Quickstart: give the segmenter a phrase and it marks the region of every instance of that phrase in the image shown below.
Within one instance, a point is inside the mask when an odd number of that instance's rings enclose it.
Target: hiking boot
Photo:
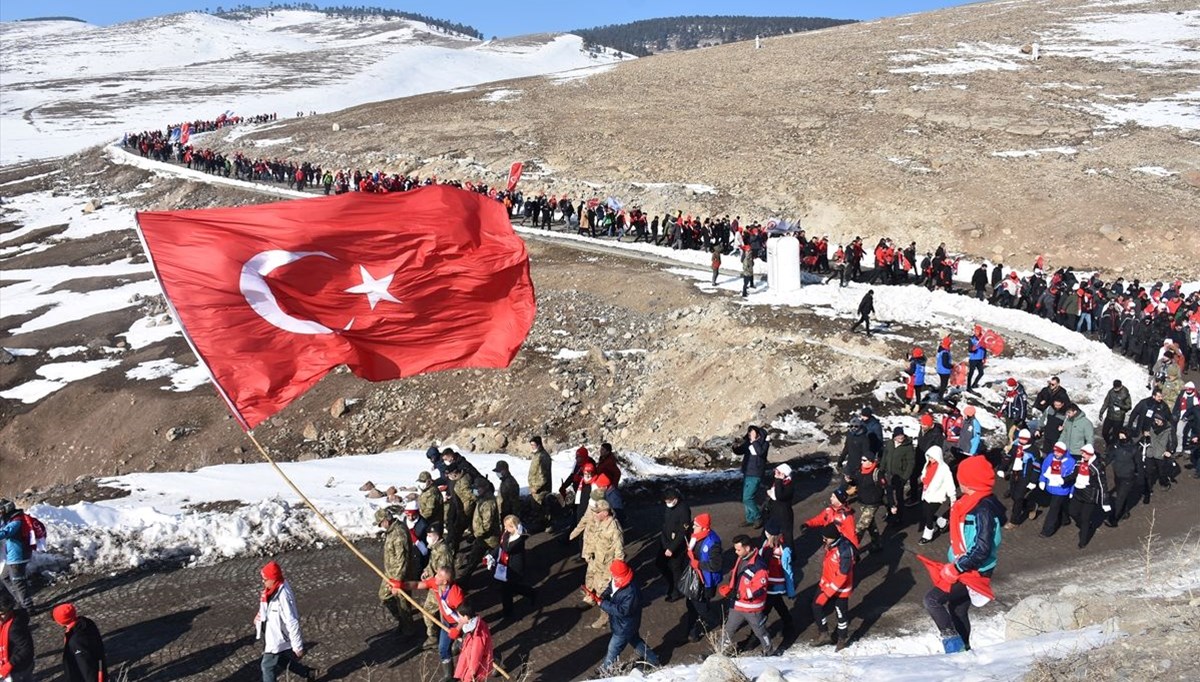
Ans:
[[[823,629],[818,629],[816,633],[812,636],[811,641],[812,646],[824,646],[833,643],[833,642],[828,631]]]
[[[835,651],[839,652],[847,648],[849,645],[848,636],[847,638],[841,639],[836,642]]]
[[[1015,524],[1011,522],[1007,522],[1003,527],[1003,529],[1008,530],[1012,530],[1017,528],[1018,526]]]

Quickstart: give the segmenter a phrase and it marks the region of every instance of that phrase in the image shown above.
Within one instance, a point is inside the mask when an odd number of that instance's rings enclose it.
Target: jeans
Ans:
[[[1093,331],[1092,316],[1090,312],[1082,312],[1079,316],[1075,331],[1079,332],[1085,325],[1086,320],[1087,333],[1091,333]]]
[[[285,670],[289,670],[304,679],[309,675],[309,668],[299,661],[291,650],[287,650],[277,653],[264,653],[261,661],[262,678],[263,682],[276,682],[278,675]]]
[[[924,605],[943,637],[955,633],[961,637],[966,648],[970,649],[970,631],[969,610],[971,602],[967,588],[960,582],[955,582],[948,593],[934,587],[924,596]]]
[[[26,574],[28,563],[9,563],[4,567],[3,578],[4,586],[18,606],[28,611],[32,610],[32,601]]]
[[[755,498],[762,478],[758,476],[745,476],[743,483],[742,500],[744,505],[746,522],[751,523],[757,523],[760,519],[760,512]]]
[[[447,662],[452,660],[452,645],[453,641],[450,637],[447,630],[439,629],[439,634],[438,649],[441,662]],[[443,619],[443,623],[448,627],[454,627],[451,623],[446,623]]]
[[[637,632],[631,637],[613,632],[608,645],[606,656],[601,665],[601,669],[609,668],[618,661],[619,656],[626,646],[633,646],[635,650],[640,655],[651,665],[658,666],[659,660],[656,654]]]

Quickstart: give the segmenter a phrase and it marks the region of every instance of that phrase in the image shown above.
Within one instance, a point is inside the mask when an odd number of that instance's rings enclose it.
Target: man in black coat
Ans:
[[[867,336],[871,337],[870,321],[869,317],[875,313],[873,302],[873,290],[868,290],[861,300],[858,309],[859,318],[852,326],[850,331],[855,332],[860,324],[864,326]]]
[[[33,682],[34,678],[35,655],[27,611],[18,607],[6,591],[0,591],[0,674],[7,674],[7,679],[13,682]],[[6,673],[2,670],[5,664],[10,667]]]
[[[667,585],[667,594],[666,601],[673,602],[683,597],[678,588],[680,578],[687,563],[687,542],[691,532],[691,522],[692,516],[690,507],[676,488],[668,488],[664,493],[665,510],[660,535],[660,550],[657,555],[655,563]]]
[[[65,640],[62,658],[63,669],[67,682],[107,682],[109,679],[103,642],[97,626],[91,619],[78,615],[75,606],[69,602],[55,606],[52,613],[54,620],[65,629]]]
[[[1111,527],[1117,527],[1120,521],[1127,519],[1137,497],[1135,492],[1143,477],[1143,467],[1142,456],[1134,442],[1129,439],[1129,430],[1122,428],[1116,431],[1117,439],[1113,447],[1105,453],[1108,467],[1113,474],[1114,484],[1111,499],[1111,510],[1105,523]]]

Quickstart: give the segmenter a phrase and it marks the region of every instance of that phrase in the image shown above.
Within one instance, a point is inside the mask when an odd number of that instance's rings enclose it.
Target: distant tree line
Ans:
[[[44,16],[42,17],[34,17],[14,20],[17,21],[33,22],[42,21],[68,21],[86,23],[85,20],[76,17],[66,16]]]
[[[854,22],[854,20],[804,17],[704,16],[679,16],[644,20],[572,31],[583,38],[587,48],[592,49],[602,46],[639,56],[646,56],[659,52],[691,49],[751,39],[757,36],[767,37],[820,29]]]
[[[228,8],[218,6],[212,14],[227,19],[247,19],[259,16],[269,16],[273,11],[292,10],[319,12],[331,17],[350,19],[361,19],[377,17],[388,19],[404,19],[422,22],[447,32],[459,34],[483,40],[483,34],[472,26],[440,19],[416,13],[370,6],[332,6],[320,7],[314,3],[304,2],[293,3],[273,3],[266,7],[256,7],[244,4]]]

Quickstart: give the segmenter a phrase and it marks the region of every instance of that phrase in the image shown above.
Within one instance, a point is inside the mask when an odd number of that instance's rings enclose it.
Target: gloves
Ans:
[[[404,583],[402,581],[395,579],[390,579],[386,582],[388,582],[390,588],[393,593],[403,591],[404,587]]]
[[[1006,479],[1006,472],[1002,469],[997,472],[998,477],[1002,479]]]
[[[1039,488],[1044,491],[1046,488],[1046,483],[1045,481],[1041,481],[1037,484]]]
[[[722,598],[727,598],[732,591],[732,586],[727,583],[722,585],[718,588],[718,592]]]
[[[492,570],[495,564],[495,560],[493,556],[489,554],[484,556],[484,563],[488,571]]]
[[[1030,482],[1027,486],[1028,491],[1029,490],[1033,490],[1036,486],[1037,488],[1037,484]]]
[[[1103,512],[1107,513],[1111,512],[1111,505],[1106,504],[1101,507]]]

